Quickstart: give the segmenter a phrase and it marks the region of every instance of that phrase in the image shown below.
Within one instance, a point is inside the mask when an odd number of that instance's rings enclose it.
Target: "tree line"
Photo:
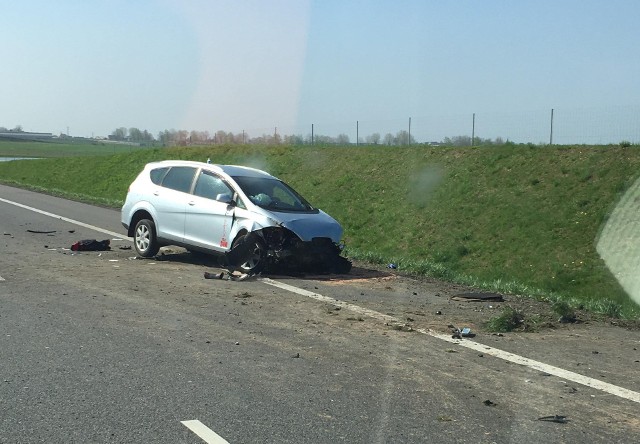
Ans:
[[[246,132],[233,133],[220,130],[214,133],[207,131],[194,131],[167,129],[159,132],[156,138],[146,130],[141,130],[135,127],[129,128],[121,127],[115,129],[109,136],[109,140],[132,142],[147,145],[159,143],[164,146],[176,146],[222,144],[256,144],[317,145],[350,145],[355,144],[346,133],[341,133],[334,137],[320,134],[292,135],[273,133],[252,137]],[[382,135],[376,132],[364,137],[360,137],[357,143],[365,145],[405,146],[418,144],[413,136],[407,130],[401,130],[394,134],[388,133]],[[501,145],[507,143],[500,136],[494,139],[477,137],[471,138],[471,136],[464,136],[445,137],[442,141],[426,143],[432,145],[458,146]]]
[[[154,145],[158,143],[165,146],[179,146],[217,144],[276,144],[299,145],[347,145],[354,144],[348,135],[343,133],[339,134],[335,137],[324,135],[281,135],[276,132],[251,138],[247,132],[236,133],[220,130],[212,134],[207,131],[166,130],[160,131],[156,137],[145,129],[119,127],[112,131],[108,138],[115,141],[123,141],[147,145]],[[359,138],[356,144],[371,145],[404,146],[417,144],[415,138],[404,129],[395,134],[387,133],[383,136],[378,132]],[[500,136],[494,139],[465,136],[455,136],[453,137],[445,137],[441,142],[428,142],[432,145],[458,146],[501,145],[511,143],[508,139],[506,143]],[[22,125],[17,125],[11,129],[0,126],[0,132],[23,132]]]
[[[22,126],[20,125],[16,125],[13,129],[9,129],[5,127],[1,126],[0,127],[0,132],[21,132],[19,133],[24,132]]]

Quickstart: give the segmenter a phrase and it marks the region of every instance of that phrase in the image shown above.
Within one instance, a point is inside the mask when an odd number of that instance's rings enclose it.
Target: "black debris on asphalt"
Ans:
[[[451,296],[451,300],[459,301],[478,302],[484,302],[488,301],[497,302],[504,302],[503,296],[495,293],[481,293],[474,292],[470,293],[462,293]]]
[[[103,251],[110,250],[110,241],[109,239],[98,241],[95,239],[86,239],[75,242],[71,247],[71,251]]]
[[[546,416],[538,418],[538,421],[543,421],[559,423],[566,424],[569,420],[565,417],[567,416],[557,415],[549,415],[551,416]]]

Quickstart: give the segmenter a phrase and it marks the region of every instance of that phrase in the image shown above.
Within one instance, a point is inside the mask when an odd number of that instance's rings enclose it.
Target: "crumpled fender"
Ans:
[[[240,232],[244,231],[249,232],[258,232],[267,227],[277,227],[282,225],[275,220],[258,213],[250,213],[250,217],[243,217],[242,214],[237,215],[229,234],[229,239],[234,240]]]

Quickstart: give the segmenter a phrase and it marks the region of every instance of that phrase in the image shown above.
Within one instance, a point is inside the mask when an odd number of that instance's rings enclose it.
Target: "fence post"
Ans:
[[[359,121],[356,121],[356,145],[358,148],[359,144]]]
[[[551,113],[550,132],[550,140],[549,144],[552,145],[553,145],[553,125],[554,113],[554,109],[551,109]]]
[[[475,141],[475,113],[473,113],[472,120],[472,132],[471,145],[473,148]]]

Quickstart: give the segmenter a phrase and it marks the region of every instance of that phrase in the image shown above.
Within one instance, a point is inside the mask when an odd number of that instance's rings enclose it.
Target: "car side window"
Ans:
[[[233,197],[233,192],[222,179],[208,171],[202,171],[196,183],[194,191],[194,195],[210,199],[215,199],[220,194],[227,194]]]
[[[178,191],[189,193],[190,191],[195,173],[195,168],[189,167],[172,167],[166,174],[162,182],[162,186]]]
[[[150,174],[150,179],[154,185],[160,185],[164,176],[168,170],[170,168],[166,167],[162,167],[164,168],[159,168],[151,170],[149,174]]]

